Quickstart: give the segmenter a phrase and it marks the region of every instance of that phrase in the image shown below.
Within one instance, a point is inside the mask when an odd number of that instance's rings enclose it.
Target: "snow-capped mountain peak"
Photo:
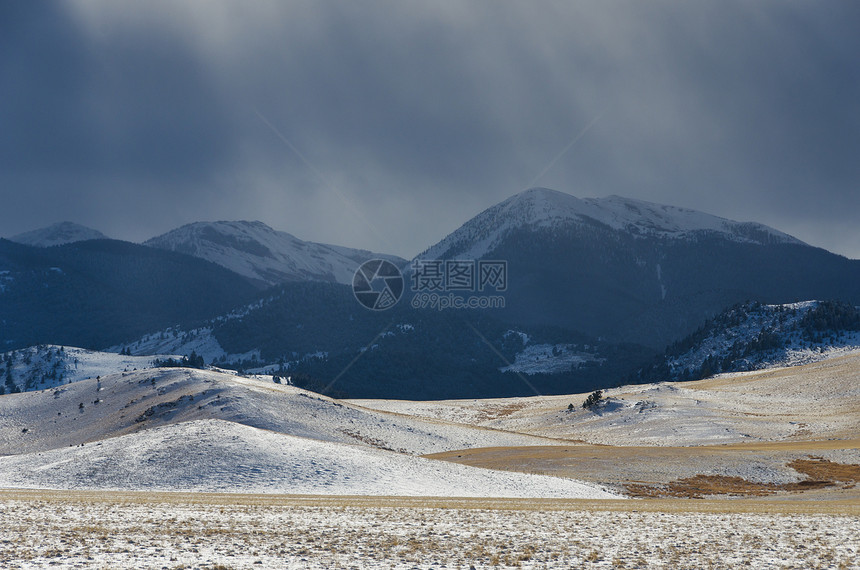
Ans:
[[[693,232],[715,232],[735,241],[766,243],[804,243],[789,235],[759,223],[749,222],[739,222],[690,209],[658,204],[613,195],[602,199],[587,199],[583,201],[593,205],[600,210],[594,219],[612,227],[646,235],[682,238]]]
[[[614,195],[602,198],[581,198],[551,189],[538,187],[523,191],[484,211],[421,255],[422,258],[439,258],[457,255],[466,258],[479,258],[491,252],[511,230],[519,228],[551,228],[572,224],[583,225],[596,223],[612,230],[628,233],[636,237],[650,237],[668,239],[690,239],[697,234],[710,233],[719,234],[732,241],[754,243],[804,243],[793,237],[761,224],[739,222],[693,210],[647,202]]]
[[[406,263],[402,258],[339,246],[304,241],[286,232],[278,231],[259,221],[219,221],[191,223],[144,242],[148,246],[180,252],[208,260],[242,275],[269,285],[286,281],[311,280],[351,283],[356,269],[364,261],[377,257],[390,259],[398,263]]]
[[[39,247],[47,247],[95,239],[109,239],[105,235],[98,231],[76,223],[66,221],[54,224],[47,227],[18,234],[9,238],[10,241],[27,245]]]

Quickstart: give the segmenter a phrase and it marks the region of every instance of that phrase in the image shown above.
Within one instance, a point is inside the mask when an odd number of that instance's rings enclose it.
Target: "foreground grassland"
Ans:
[[[860,505],[856,501],[838,502],[727,500],[716,501],[660,500],[580,501],[551,500],[280,496],[161,493],[28,491],[0,491],[0,568],[370,568],[582,568],[860,568]]]

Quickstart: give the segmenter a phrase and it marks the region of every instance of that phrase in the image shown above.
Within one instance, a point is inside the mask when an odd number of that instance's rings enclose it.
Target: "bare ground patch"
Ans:
[[[510,416],[511,415],[524,409],[527,405],[526,403],[518,402],[505,404],[489,405],[482,407],[478,413],[478,417],[479,421],[491,421]]]

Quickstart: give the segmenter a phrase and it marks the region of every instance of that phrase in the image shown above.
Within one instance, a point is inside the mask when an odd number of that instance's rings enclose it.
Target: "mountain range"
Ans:
[[[402,266],[407,261],[397,256],[340,246],[304,241],[288,233],[275,230],[260,221],[220,221],[191,223],[145,241],[142,245],[189,255],[215,263],[251,280],[263,288],[279,283],[291,281],[327,281],[351,284],[356,266],[367,260],[377,258],[385,259]],[[19,234],[8,238],[12,242],[43,248],[96,239],[109,239],[97,230],[71,222],[61,222],[47,227]]]
[[[187,225],[137,245],[109,240],[84,241],[52,247],[25,246],[0,239],[0,344],[11,350],[43,343],[128,351],[132,354],[188,354],[191,349],[220,365],[294,376],[306,385],[361,397],[439,398],[561,393],[614,385],[727,308],[746,301],[777,305],[815,299],[860,303],[860,262],[835,255],[761,224],[728,220],[699,212],[619,197],[583,199],[545,188],[533,188],[489,208],[412,260],[504,260],[509,276],[502,309],[439,311],[412,307],[413,289],[390,311],[368,311],[356,302],[349,286],[356,268],[369,258],[384,258],[403,268],[408,283],[413,264],[397,257],[301,240],[257,222],[201,222]],[[33,244],[51,246],[48,230]]]

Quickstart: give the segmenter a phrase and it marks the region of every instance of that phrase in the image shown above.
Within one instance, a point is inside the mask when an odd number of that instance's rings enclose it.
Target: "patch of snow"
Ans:
[[[0,293],[4,293],[11,283],[14,282],[14,277],[11,276],[11,272],[7,270],[2,270],[0,273]]]
[[[660,285],[661,291],[661,300],[665,300],[667,293],[667,289],[665,285],[662,280],[662,274],[661,265],[658,263],[656,266],[657,275],[658,281]]]
[[[504,333],[504,338],[508,338],[510,336],[519,336],[521,339],[524,347],[530,342],[530,336],[524,332],[512,330],[509,330]]]
[[[202,357],[207,365],[217,362],[237,362],[242,359],[242,355],[228,355],[214,336],[211,327],[204,327],[188,330],[183,330],[178,327],[172,327],[161,331],[145,335],[134,342],[113,346],[106,349],[107,352],[120,352],[127,348],[133,355],[178,355],[187,356],[194,352]]]
[[[516,372],[529,375],[534,374],[554,374],[568,372],[587,362],[603,362],[604,359],[599,359],[593,354],[577,350],[572,344],[535,344],[528,346],[523,350],[516,354],[515,361],[511,365],[500,368],[501,372]]]

